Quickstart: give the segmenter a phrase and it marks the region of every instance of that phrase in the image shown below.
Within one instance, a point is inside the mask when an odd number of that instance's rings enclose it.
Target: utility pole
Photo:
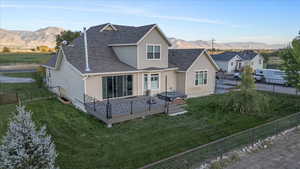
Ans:
[[[212,43],[211,45],[212,49],[211,47],[212,52],[211,54],[213,57],[214,51],[214,42],[215,40],[216,39],[212,38]]]

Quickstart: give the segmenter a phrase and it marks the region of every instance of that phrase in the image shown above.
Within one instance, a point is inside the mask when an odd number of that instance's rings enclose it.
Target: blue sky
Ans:
[[[155,23],[158,24],[165,34],[170,37],[174,37],[189,40],[209,40],[213,38],[220,42],[246,42],[250,41],[270,43],[286,43],[296,36],[300,28],[300,14],[299,9],[300,5],[300,1],[296,0],[190,0],[134,0],[129,1],[113,0],[25,0],[0,0],[0,28],[18,30],[36,30],[43,27],[52,26],[62,27],[66,29],[77,30],[81,30],[82,28],[109,22],[115,24],[132,25],[136,26]]]

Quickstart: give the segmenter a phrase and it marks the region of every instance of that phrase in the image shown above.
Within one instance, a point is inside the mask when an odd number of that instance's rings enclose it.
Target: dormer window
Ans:
[[[147,45],[147,59],[150,60],[158,60],[160,59],[161,51],[161,46],[158,44],[152,44],[150,45],[151,44]]]

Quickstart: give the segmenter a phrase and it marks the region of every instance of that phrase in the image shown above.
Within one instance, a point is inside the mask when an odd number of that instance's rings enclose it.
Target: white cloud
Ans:
[[[70,7],[60,6],[40,5],[29,5],[9,4],[2,4],[1,6],[0,4],[0,8],[23,8],[54,9],[69,10],[85,12],[96,12],[122,14],[133,15],[146,17],[151,18],[155,18],[169,20],[173,20],[191,22],[209,24],[220,24],[227,25],[226,23],[216,20],[209,19],[203,18],[192,17],[182,16],[170,16],[166,15],[154,14],[145,10],[132,7],[113,5],[97,5],[96,4],[97,8],[79,7]],[[234,27],[234,24],[230,26]]]

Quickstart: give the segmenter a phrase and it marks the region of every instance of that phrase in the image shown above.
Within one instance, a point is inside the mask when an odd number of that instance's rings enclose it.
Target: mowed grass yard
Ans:
[[[51,53],[0,53],[0,65],[20,64],[33,64],[31,63],[40,64],[45,64],[50,59],[53,54]]]
[[[229,112],[225,112],[212,111],[214,100],[223,100],[227,98],[227,94],[217,95],[213,95],[205,97],[189,99],[187,109],[189,112],[183,115],[172,117],[162,114],[134,120],[115,125],[111,128],[107,128],[104,124],[69,105],[65,105],[54,99],[44,100],[32,102],[27,104],[27,108],[33,112],[33,120],[40,125],[46,125],[49,133],[52,135],[59,154],[58,159],[58,164],[61,169],[133,169],[189,149],[212,141],[223,137],[279,118],[300,111],[300,97],[281,94],[263,93],[270,96],[273,108],[273,112],[267,112],[265,116],[261,117],[253,115],[240,114]],[[9,117],[13,114],[16,105],[0,105],[0,139],[5,133]]]

